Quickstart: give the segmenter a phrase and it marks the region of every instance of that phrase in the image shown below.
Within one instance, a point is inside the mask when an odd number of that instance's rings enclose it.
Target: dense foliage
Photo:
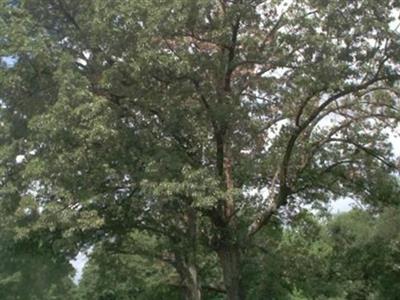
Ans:
[[[395,299],[399,295],[398,284],[400,277],[400,236],[398,231],[400,219],[399,208],[391,207],[377,214],[370,211],[357,209],[328,218],[321,218],[305,213],[293,223],[290,228],[283,229],[275,224],[274,229],[269,231],[268,239],[259,240],[253,245],[244,262],[245,289],[249,291],[246,299],[288,299],[292,300],[319,299],[376,299]],[[137,256],[124,254],[109,256],[110,252],[98,247],[91,258],[78,289],[84,295],[83,299],[179,299],[172,284],[177,275],[172,269],[158,262],[149,263]],[[208,290],[203,299],[223,299],[223,293],[212,292]],[[167,272],[160,276],[160,267]],[[107,291],[111,291],[106,298],[102,298]],[[211,259],[202,255],[201,260]],[[204,274],[204,281],[210,275]],[[113,298],[109,295],[118,295]]]
[[[163,293],[176,293],[179,289],[186,299],[198,299],[226,294],[227,299],[264,298],[276,292],[282,300],[288,290],[293,293],[293,281],[285,281],[291,265],[279,251],[289,237],[279,231],[301,218],[304,207],[318,209],[331,199],[349,196],[373,206],[378,214],[384,206],[396,204],[397,181],[393,179],[399,167],[388,139],[389,133],[397,128],[399,119],[399,60],[398,1],[342,1],[304,0],[283,2],[274,0],[118,0],[114,1],[44,0],[0,0],[0,200],[0,213],[4,217],[5,239],[12,244],[27,243],[36,255],[47,255],[62,266],[80,251],[92,247],[100,258],[88,264],[99,277],[85,279],[86,285],[100,290],[97,280],[110,280],[119,289],[120,274],[108,273],[106,265],[140,269],[145,266],[161,277],[154,259],[169,265],[178,277],[173,281],[157,285]],[[317,276],[310,275],[297,290],[309,297],[335,290],[335,286],[324,286],[327,292],[315,291]],[[317,255],[319,246],[296,238],[293,242],[308,255]],[[136,253],[132,261],[106,255],[119,250]],[[121,296],[105,291],[102,297],[138,297],[136,288]],[[368,287],[358,288],[365,293],[381,293],[380,288],[368,283]],[[398,275],[394,269],[381,283],[383,287]],[[132,281],[149,287],[147,280],[132,275]],[[248,278],[267,285],[255,288]],[[273,273],[274,266],[284,272],[279,275]],[[330,258],[329,246],[321,249]],[[256,272],[252,266],[262,266],[266,268]],[[370,272],[355,264],[359,272]],[[325,269],[320,277],[333,273]],[[308,262],[311,269],[318,260]],[[351,256],[350,248],[342,254]],[[357,293],[346,289],[349,296]]]

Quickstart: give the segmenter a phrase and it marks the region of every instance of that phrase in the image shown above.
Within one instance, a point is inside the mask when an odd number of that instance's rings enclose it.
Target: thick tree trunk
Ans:
[[[183,298],[186,300],[201,300],[201,287],[199,278],[198,274],[197,261],[197,242],[198,236],[197,214],[196,210],[190,208],[185,214],[185,219],[187,228],[186,233],[186,238],[189,240],[186,246],[176,253],[176,268],[181,278],[183,290]]]
[[[187,262],[183,260],[179,260],[177,263],[177,269],[182,281],[182,285],[183,299],[188,300],[201,300],[201,289],[200,282],[198,276],[197,267],[193,264]]]
[[[226,300],[240,300],[244,299],[244,292],[242,288],[241,282],[240,255],[240,250],[237,245],[227,245],[218,250],[218,254],[223,273],[223,277],[227,295],[226,296]]]
[[[187,271],[188,271],[187,281],[185,295],[185,300],[200,300],[201,298],[201,288],[199,282],[197,270],[198,269],[194,266],[189,266]]]
[[[235,211],[235,200],[233,196],[234,184],[232,168],[232,157],[231,152],[228,146],[224,145],[223,134],[216,134],[217,150],[217,158],[218,174],[222,180],[221,184],[226,190],[227,194],[226,198],[221,201],[219,207],[219,211],[213,219],[215,225],[219,232],[217,236],[216,245],[215,249],[218,255],[223,273],[223,279],[226,291],[226,300],[240,300],[244,299],[244,293],[241,284],[241,277],[240,248],[236,238],[237,230]]]

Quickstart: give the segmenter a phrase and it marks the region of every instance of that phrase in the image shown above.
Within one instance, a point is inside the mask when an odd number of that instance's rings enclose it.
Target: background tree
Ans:
[[[399,258],[399,252],[398,243],[399,235],[394,229],[398,224],[398,209],[394,208],[388,208],[380,215],[374,216],[364,211],[355,211],[345,215],[340,216],[329,225],[329,232],[334,252],[332,259],[332,265],[338,268],[335,275],[337,281],[341,282],[346,295],[345,299],[395,299],[399,292],[395,283],[398,279],[400,275],[398,268]]]
[[[154,261],[152,257],[140,256],[134,251],[126,253],[122,253],[123,251],[116,253],[104,249],[99,244],[90,255],[90,259],[84,270],[83,275],[76,293],[76,299],[163,299],[180,299],[180,289],[179,285],[173,286],[169,284],[174,281],[179,282],[177,279],[177,274],[173,272],[173,268],[164,264],[159,260]]]
[[[183,262],[174,259],[174,253],[168,252],[168,247],[154,235],[141,232],[132,232],[129,237],[122,240],[98,244],[90,254],[88,263],[85,267],[82,278],[77,289],[77,299],[181,299],[188,296],[185,292],[182,296],[181,289],[186,290],[185,276],[179,273],[181,269],[175,265]],[[219,280],[220,276],[216,267],[216,258],[209,255],[203,251],[198,258],[199,277],[202,278],[202,298],[207,299],[222,299],[225,292],[223,288],[214,283]]]
[[[396,285],[399,274],[397,266],[399,262],[398,252],[398,234],[396,230],[398,219],[398,208],[392,206],[377,214],[372,210],[361,210],[357,208],[349,212],[329,217],[314,215],[304,211],[296,215],[289,226],[281,226],[276,218],[265,235],[258,235],[249,246],[243,261],[244,286],[248,292],[245,299],[263,299],[267,297],[274,299],[387,299],[396,299],[397,294]],[[162,260],[153,261],[155,254],[149,255],[142,250],[126,246],[119,249],[127,249],[133,252],[113,252],[109,247],[96,249],[91,257],[79,286],[80,299],[101,299],[102,295],[113,296],[119,299],[157,299],[162,298],[179,299],[179,277],[174,268],[162,263]],[[207,299],[223,299],[224,295],[223,291],[213,291],[209,286],[203,289],[202,298]],[[200,272],[203,282],[215,280],[212,274]],[[145,242],[147,251],[158,248]],[[205,255],[198,259],[203,263],[209,259]],[[205,270],[211,270],[210,265]]]
[[[56,239],[60,235],[56,232],[47,230],[46,228],[40,228],[35,221],[37,218],[36,213],[33,207],[22,210],[18,209],[15,216],[10,217],[11,213],[7,207],[8,203],[3,200],[0,206],[0,295],[1,299],[9,300],[19,299],[36,300],[65,299],[65,297],[72,297],[72,289],[74,285],[72,278],[74,271],[68,260],[68,254],[65,252],[67,248],[59,248],[51,242]],[[24,199],[25,203],[30,200]]]

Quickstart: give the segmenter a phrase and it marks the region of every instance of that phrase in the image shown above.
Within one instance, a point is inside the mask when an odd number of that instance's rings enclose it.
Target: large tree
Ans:
[[[241,260],[254,237],[276,214],[290,218],[300,204],[318,203],[335,197],[365,195],[373,184],[375,175],[387,174],[396,169],[385,129],[395,129],[399,117],[397,95],[399,36],[396,26],[398,3],[391,0],[379,1],[259,1],[226,0],[116,1],[9,1],[3,0],[1,7],[1,54],[6,60],[1,69],[2,118],[7,144],[2,164],[2,190],[17,182],[21,188],[10,202],[23,207],[22,196],[34,192],[42,222],[64,232],[64,237],[74,239],[76,248],[89,244],[97,238],[113,238],[123,236],[133,228],[146,230],[169,238],[176,261],[184,262],[183,276],[191,299],[200,299],[200,285],[197,273],[197,246],[200,242],[218,255],[228,299],[244,299],[246,292],[241,283]]]

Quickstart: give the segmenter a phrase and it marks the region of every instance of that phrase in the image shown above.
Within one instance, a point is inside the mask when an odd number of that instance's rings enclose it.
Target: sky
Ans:
[[[84,267],[88,260],[88,256],[83,252],[79,252],[75,259],[71,260],[70,262],[73,267],[74,267],[76,272],[73,278],[74,283],[77,284],[78,284],[82,276],[83,270]]]

